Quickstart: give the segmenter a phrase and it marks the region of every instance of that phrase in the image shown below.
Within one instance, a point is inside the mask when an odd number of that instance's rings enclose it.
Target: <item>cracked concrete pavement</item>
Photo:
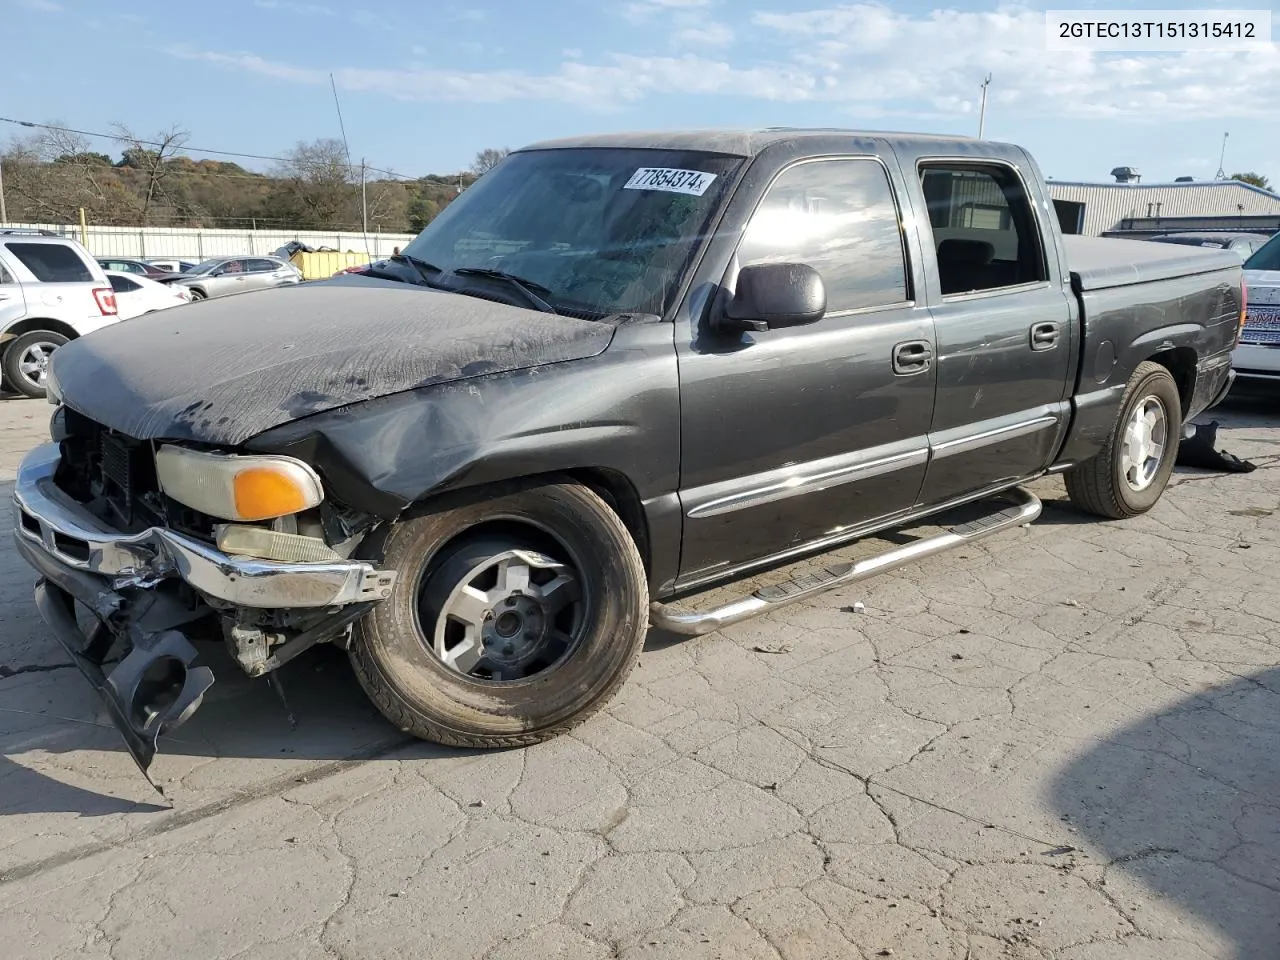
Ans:
[[[485,958],[911,958],[915,960],[1179,960],[1280,958],[1280,536],[1280,438],[1274,397],[1219,409],[1220,444],[1263,465],[1249,476],[1183,472],[1151,515],[1124,523],[1093,522],[1067,509],[1058,479],[1035,485],[1047,508],[1037,524],[699,640],[656,636],[620,698],[572,735],[526,750],[486,753],[449,750],[406,740],[367,705],[340,654],[324,650],[288,665],[283,678],[300,725],[293,731],[266,683],[247,681],[211,650],[219,679],[196,718],[164,742],[155,770],[172,803],[161,802],[138,774],[85,683],[41,626],[29,596],[33,580],[6,539],[0,546],[0,937],[6,957],[25,958]],[[0,401],[0,495],[7,501],[19,453],[44,438],[50,407],[37,401]]]

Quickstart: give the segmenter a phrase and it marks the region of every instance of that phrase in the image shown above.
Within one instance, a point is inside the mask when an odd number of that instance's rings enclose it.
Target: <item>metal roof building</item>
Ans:
[[[1147,234],[1177,230],[1231,229],[1270,233],[1280,231],[1280,195],[1242,182],[1221,180],[1147,184],[1136,182],[1092,183],[1049,180],[1047,185],[1065,232],[1097,236],[1110,231],[1121,231]]]

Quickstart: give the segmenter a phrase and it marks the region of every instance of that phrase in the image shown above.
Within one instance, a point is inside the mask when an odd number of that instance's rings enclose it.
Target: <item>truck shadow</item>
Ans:
[[[200,644],[201,661],[213,669],[217,679],[198,712],[185,724],[160,740],[160,752],[150,773],[163,785],[187,777],[210,760],[225,760],[196,786],[204,792],[233,795],[318,761],[343,763],[371,759],[393,752],[399,758],[461,757],[480,751],[455,750],[415,740],[382,719],[362,691],[342,650],[320,646],[280,670],[289,712],[266,682],[245,677],[220,644]],[[0,678],[0,818],[24,814],[69,813],[90,817],[171,810],[139,774],[91,688],[73,666],[53,666]]]
[[[1140,897],[1145,903],[1133,917],[1140,930],[1152,936],[1183,925],[1188,912],[1212,929],[1213,943],[1200,943],[1208,956],[1280,957],[1277,938],[1280,895],[1280,680],[1280,669],[1272,669],[1194,694],[1109,736],[1059,772],[1049,790],[1053,805],[1089,846],[1099,849],[1110,865],[1105,876],[1109,893],[1122,907]]]

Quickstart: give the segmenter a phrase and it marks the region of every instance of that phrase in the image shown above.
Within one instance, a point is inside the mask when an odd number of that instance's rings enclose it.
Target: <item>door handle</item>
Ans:
[[[1042,351],[1053,349],[1057,344],[1059,336],[1059,327],[1057,323],[1047,322],[1033,325],[1030,331],[1030,346],[1033,351]]]
[[[916,340],[898,344],[894,347],[892,355],[892,364],[895,375],[903,376],[919,374],[926,371],[930,368],[932,359],[932,350],[928,341]]]

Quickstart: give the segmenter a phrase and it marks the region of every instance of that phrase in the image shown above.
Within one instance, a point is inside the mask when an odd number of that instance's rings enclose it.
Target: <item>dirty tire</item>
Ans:
[[[556,737],[587,719],[617,692],[637,662],[646,635],[648,599],[646,571],[630,533],[607,504],[587,488],[572,482],[553,482],[538,486],[509,485],[492,489],[489,496],[397,523],[386,538],[383,566],[400,574],[391,597],[377,605],[355,628],[349,654],[360,684],[379,710],[399,728],[419,738],[453,746],[479,748],[523,746]],[[479,681],[448,667],[430,648],[435,624],[424,622],[420,598],[440,589],[430,578],[452,568],[447,558],[460,552],[459,545],[492,544],[496,538],[509,537],[514,546],[523,546],[522,523],[539,536],[552,535],[576,569],[585,601],[577,645],[555,666],[524,679],[500,683]]]
[[[33,383],[20,369],[22,358],[33,345],[44,343],[57,347],[68,342],[68,338],[60,333],[36,330],[21,335],[11,341],[5,346],[2,363],[4,383],[12,390],[29,398],[38,399],[46,397],[46,390],[43,385]]]
[[[1166,367],[1154,362],[1145,361],[1137,367],[1126,388],[1117,417],[1103,449],[1094,457],[1067,471],[1064,477],[1069,498],[1079,508],[1089,513],[1109,519],[1124,519],[1141,515],[1153,507],[1164,491],[1175,464],[1182,425],[1181,398],[1176,384]],[[1156,398],[1163,406],[1167,422],[1165,442],[1161,461],[1149,486],[1142,490],[1134,490],[1124,479],[1122,463],[1126,428],[1138,407],[1149,398]]]

